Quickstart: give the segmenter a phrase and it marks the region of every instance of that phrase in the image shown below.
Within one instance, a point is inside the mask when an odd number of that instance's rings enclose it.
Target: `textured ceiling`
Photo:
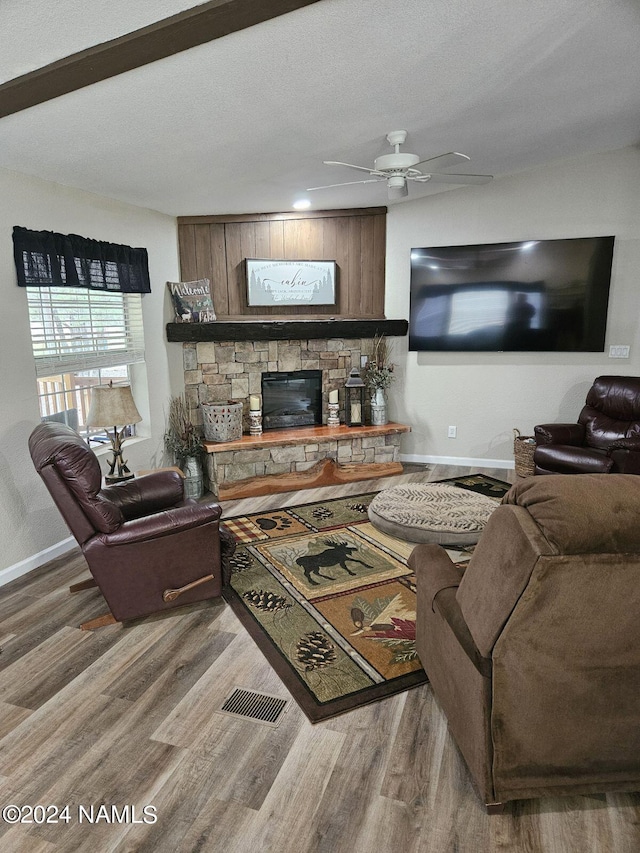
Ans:
[[[640,143],[640,6],[636,0],[500,0],[478,4],[457,0],[324,0],[311,6],[56,99],[0,120],[0,166],[176,215],[286,210],[310,186],[368,177],[343,168],[322,165],[326,158],[366,165],[389,150],[384,136],[392,129],[409,131],[406,149],[425,158],[453,150],[471,155],[470,165],[456,170],[504,175],[582,153],[620,148]],[[167,0],[90,4],[67,0],[53,4],[4,0],[0,6],[0,27],[11,46],[0,58],[0,78],[4,80],[189,7],[190,3]],[[389,203],[383,183],[309,193],[317,208],[362,207]],[[446,188],[411,185],[409,199]]]

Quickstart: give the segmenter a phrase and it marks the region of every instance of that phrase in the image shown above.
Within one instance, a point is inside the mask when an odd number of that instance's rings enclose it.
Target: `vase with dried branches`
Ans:
[[[203,491],[202,466],[201,462],[202,446],[200,433],[194,419],[192,407],[183,394],[170,398],[167,425],[164,438],[165,448],[172,452],[177,463],[185,475],[185,497],[201,498]]]
[[[371,397],[371,420],[373,425],[381,425],[387,423],[387,416],[385,392],[395,378],[394,371],[394,365],[390,360],[390,352],[391,348],[388,339],[383,335],[375,335],[373,343],[373,350],[364,369],[363,378]]]

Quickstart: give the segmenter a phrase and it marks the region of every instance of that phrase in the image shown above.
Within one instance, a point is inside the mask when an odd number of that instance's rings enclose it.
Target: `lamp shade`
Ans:
[[[138,411],[133,399],[130,386],[116,386],[110,385],[93,386],[90,407],[87,419],[87,425],[95,427],[112,427],[129,425],[140,422],[142,418]]]

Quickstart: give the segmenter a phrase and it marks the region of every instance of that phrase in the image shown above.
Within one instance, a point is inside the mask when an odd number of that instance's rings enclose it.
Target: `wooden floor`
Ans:
[[[504,815],[487,817],[428,685],[313,726],[293,702],[279,729],[237,720],[216,712],[234,685],[289,697],[286,690],[227,606],[219,601],[196,605],[174,614],[86,633],[77,629],[80,622],[104,612],[104,603],[95,589],[70,595],[67,586],[85,575],[84,559],[76,551],[0,590],[0,806],[69,805],[69,822],[12,826],[0,820],[0,850],[6,853],[165,851],[385,853],[410,851],[432,853],[592,853],[637,853],[640,849],[640,794],[545,799],[512,804]],[[322,499],[327,489],[236,502],[224,508],[227,515]],[[403,476],[422,482],[470,472],[438,466]],[[360,493],[380,487],[370,482],[346,485],[340,493]],[[106,822],[114,805],[122,818],[129,805],[129,822]],[[144,806],[154,806],[157,822],[145,823]],[[512,472],[484,470],[501,479],[512,479]]]

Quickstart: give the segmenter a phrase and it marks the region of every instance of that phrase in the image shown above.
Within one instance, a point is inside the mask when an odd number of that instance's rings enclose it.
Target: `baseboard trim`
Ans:
[[[430,464],[456,465],[468,467],[473,466],[484,468],[512,469],[516,468],[514,460],[478,458],[452,457],[412,454],[400,454],[400,461],[409,463]]]
[[[0,587],[5,585],[16,579],[25,575],[48,562],[66,553],[76,547],[76,540],[71,536],[52,546],[13,565],[0,570]]]

